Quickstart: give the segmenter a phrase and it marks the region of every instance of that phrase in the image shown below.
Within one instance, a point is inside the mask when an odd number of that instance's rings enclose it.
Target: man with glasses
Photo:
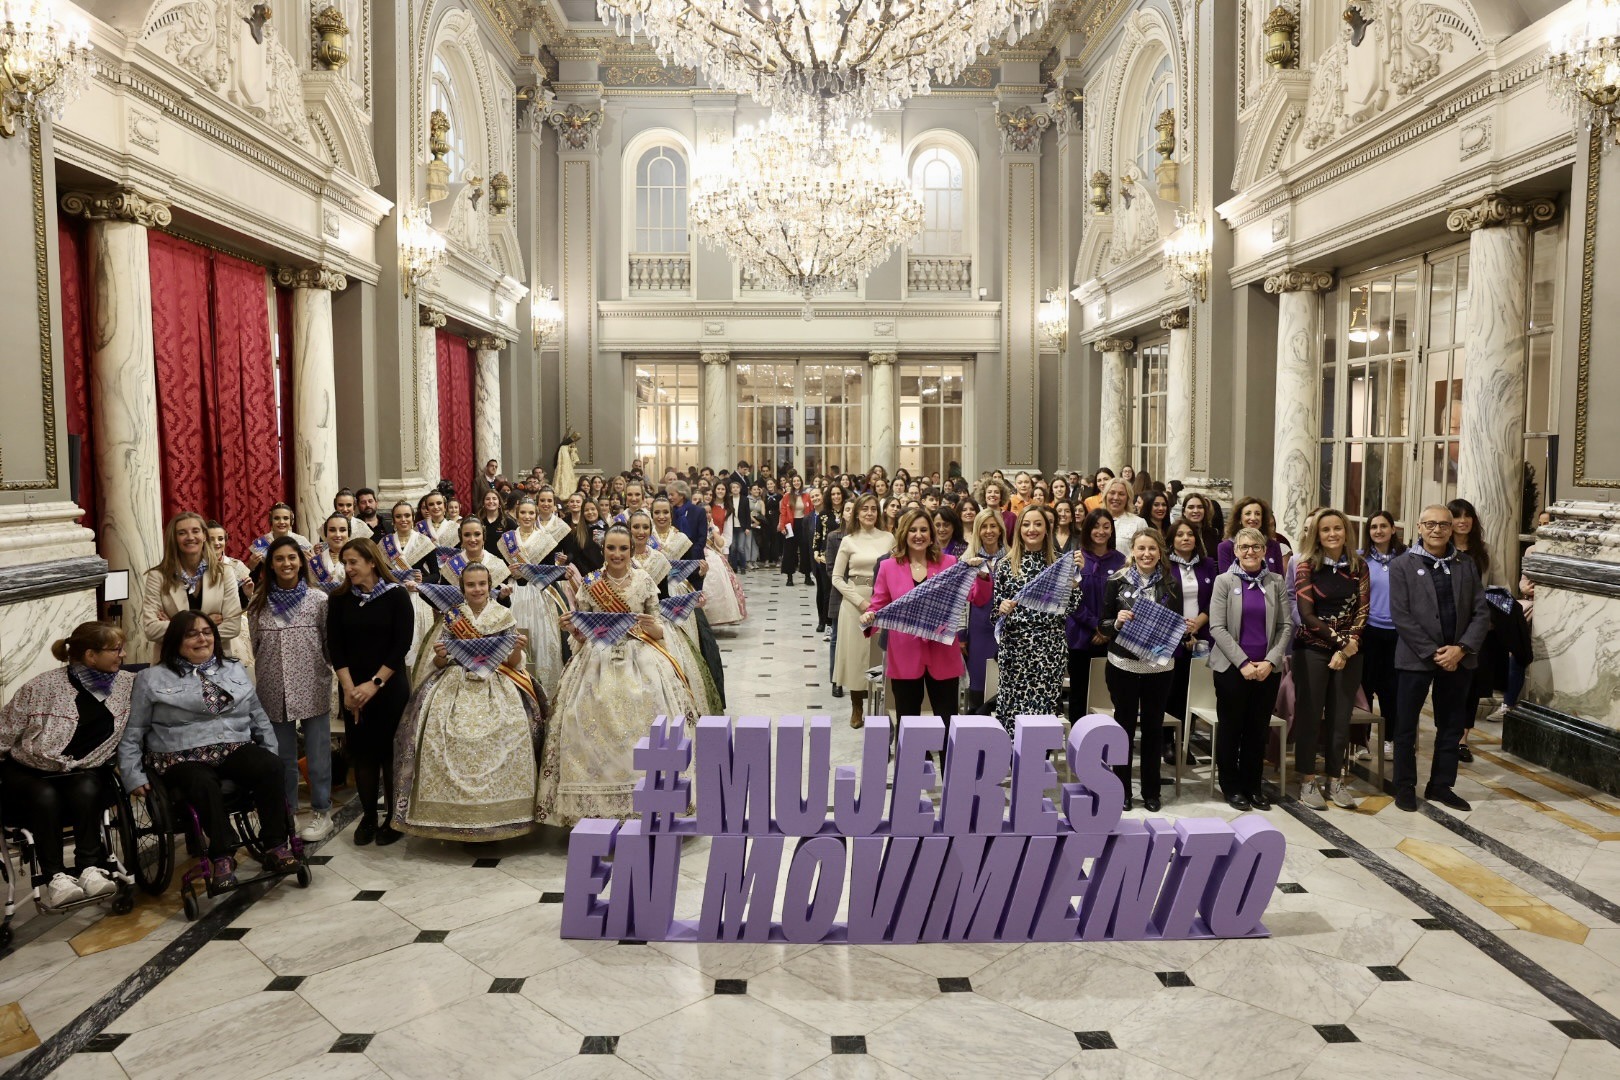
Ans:
[[[1426,798],[1463,812],[1472,807],[1453,790],[1457,774],[1459,740],[1468,723],[1464,710],[1473,670],[1490,626],[1483,584],[1471,559],[1460,557],[1452,542],[1452,515],[1444,504],[1424,507],[1418,523],[1420,543],[1389,564],[1391,616],[1399,634],[1395,654],[1397,673],[1393,774],[1398,808],[1405,811],[1416,811],[1416,741],[1421,710],[1432,689],[1436,735]]]

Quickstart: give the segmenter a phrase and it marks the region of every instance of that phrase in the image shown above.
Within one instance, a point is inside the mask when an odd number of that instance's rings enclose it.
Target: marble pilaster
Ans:
[[[131,571],[131,599],[123,607],[125,629],[134,637],[140,624],[138,576],[162,559],[163,528],[148,229],[169,224],[172,215],[167,205],[126,190],[107,193],[69,193],[60,200],[64,212],[89,218],[88,271],[90,397],[98,403],[93,413],[96,482],[102,511],[98,531],[99,549],[112,570]]]
[[[418,307],[418,318],[416,347],[418,374],[416,391],[418,402],[417,413],[421,423],[418,473],[429,488],[436,486],[441,478],[441,466],[439,428],[439,404],[437,374],[437,331],[447,324],[447,314],[424,305]]]
[[[500,354],[509,344],[503,339],[491,335],[470,339],[476,355],[476,374],[474,390],[474,438],[476,467],[481,470],[486,462],[493,459],[505,465],[502,452]]]
[[[1279,296],[1279,313],[1274,414],[1272,500],[1278,529],[1298,545],[1306,518],[1317,499],[1316,471],[1321,430],[1319,408],[1322,337],[1322,309],[1320,294],[1333,287],[1333,275],[1325,271],[1296,271],[1279,273],[1265,279],[1265,291]]]
[[[730,441],[730,353],[724,349],[702,350],[702,409],[700,433],[704,464],[719,469],[732,461]]]
[[[1001,254],[1002,278],[1003,452],[1000,463],[1010,469],[1039,467],[1039,421],[1040,349],[1038,315],[1042,297],[1040,275],[1042,237],[1040,223],[1041,133],[1052,125],[1049,110],[1010,88],[1023,73],[1020,63],[1003,64],[1004,94],[998,95],[996,118],[1001,147],[1003,250]]]
[[[561,256],[558,297],[563,314],[559,335],[559,361],[562,429],[583,434],[577,448],[586,471],[605,463],[611,465],[622,450],[598,445],[596,426],[595,369],[599,361],[596,342],[597,306],[597,269],[601,160],[598,140],[605,113],[599,101],[554,102],[546,118],[558,133],[558,240]],[[583,94],[593,88],[583,82],[574,86]],[[582,71],[593,65],[580,61]]]
[[[1107,338],[1095,342],[1094,346],[1102,356],[1103,364],[1099,408],[1099,464],[1118,472],[1129,460],[1129,404],[1127,398],[1126,354],[1135,350],[1136,344],[1133,339]]]
[[[295,507],[298,521],[309,523],[323,520],[339,487],[335,359],[333,335],[332,294],[347,287],[347,279],[342,273],[324,268],[283,268],[277,271],[277,284],[293,288],[293,406]]]
[[[894,369],[898,353],[894,350],[877,350],[869,354],[870,375],[869,456],[866,468],[880,464],[891,471],[898,466],[896,436],[896,398]]]
[[[1166,443],[1165,476],[1154,478],[1165,481],[1186,479],[1191,470],[1192,450],[1192,391],[1193,337],[1190,327],[1190,311],[1185,308],[1166,314],[1161,320],[1160,327],[1170,331],[1166,377]]]
[[[1463,401],[1458,470],[1458,496],[1473,503],[1479,513],[1478,526],[1493,555],[1490,579],[1502,585],[1517,581],[1517,540],[1522,503],[1524,416],[1526,385],[1526,294],[1531,224],[1551,220],[1557,209],[1550,200],[1517,201],[1493,194],[1448,215],[1448,229],[1470,234],[1468,316],[1464,342],[1467,359],[1463,373]]]

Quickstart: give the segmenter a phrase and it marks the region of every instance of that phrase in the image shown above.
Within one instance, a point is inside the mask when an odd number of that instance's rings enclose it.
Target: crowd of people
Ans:
[[[1261,779],[1274,713],[1291,717],[1301,802],[1315,809],[1356,806],[1349,763],[1380,751],[1392,762],[1397,806],[1416,809],[1418,717],[1431,696],[1437,736],[1425,798],[1464,810],[1453,786],[1481,700],[1500,686],[1509,707],[1523,682],[1532,596],[1485,586],[1492,560],[1470,503],[1425,507],[1408,549],[1388,512],[1371,514],[1359,535],[1339,509],[1317,507],[1299,537],[1281,536],[1265,500],[1245,496],[1233,506],[1128,469],[1050,475],[886,472],[773,475],[770,467],[646,472],[639,460],[618,475],[578,475],[570,442],[555,461],[557,489],[538,467],[511,480],[488,461],[465,499],[445,481],[417,501],[382,507],[372,489],[340,490],[325,521],[299,523],[286,503],[268,508],[265,534],[237,543],[202,513],[182,512],[166,523],[163,558],[144,575],[138,627],[147,647],[135,656],[114,624],[86,622],[55,647],[62,666],[23,686],[0,715],[0,790],[7,822],[30,824],[53,904],[111,891],[94,821],[111,783],[144,795],[155,780],[198,813],[216,880],[234,881],[238,846],[222,801],[227,780],[257,806],[268,870],[288,865],[291,836],[318,842],[333,833],[332,792],[352,772],[360,810],[354,843],[390,845],[404,835],[490,841],[591,817],[632,817],[633,746],[655,715],[683,725],[726,710],[725,677],[714,629],[747,619],[741,574],[782,573],[788,586],[812,587],[834,696],[849,697],[851,726],[863,727],[880,687],[891,715],[991,713],[1010,731],[1018,715],[1083,714],[1104,700],[1140,750],[1115,766],[1129,808],[1161,809],[1161,766],[1177,761],[1195,666],[1207,664],[1218,710],[1213,762],[1222,794],[1235,810],[1271,808]],[[945,642],[882,613],[963,561],[958,638]],[[1385,717],[1389,739],[1381,748],[1351,719],[1358,704]],[[79,839],[69,868],[60,835],[69,823]]]

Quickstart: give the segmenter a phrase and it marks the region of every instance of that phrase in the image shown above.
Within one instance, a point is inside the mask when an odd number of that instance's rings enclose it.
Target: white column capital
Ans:
[[[319,289],[336,292],[346,289],[348,282],[345,274],[335,269],[322,266],[311,267],[282,267],[277,269],[275,277],[277,285],[284,287],[308,289]]]
[[[137,224],[150,228],[168,226],[172,220],[171,209],[167,203],[142,195],[129,188],[120,188],[104,192],[69,192],[60,197],[61,210],[71,216],[80,216],[92,221],[119,221]]]
[[[898,351],[893,349],[872,350],[868,357],[869,364],[876,366],[893,365],[898,361]]]
[[[1162,329],[1174,331],[1188,329],[1190,325],[1190,309],[1183,308],[1164,314],[1159,321]]]
[[[1112,353],[1124,353],[1134,351],[1137,343],[1131,338],[1110,337],[1097,340],[1092,344],[1097,352],[1104,355]]]
[[[446,326],[448,321],[446,313],[425,305],[418,305],[418,327],[440,329]]]
[[[730,362],[731,356],[729,350],[721,349],[703,349],[700,354],[701,361],[704,365],[713,366],[724,366]]]
[[[493,335],[485,335],[468,338],[469,344],[474,350],[482,352],[489,351],[498,353],[505,350],[510,343],[504,338]]]
[[[1557,214],[1557,203],[1547,198],[1513,199],[1498,193],[1491,193],[1470,204],[1453,209],[1447,217],[1448,231],[1470,233],[1483,229],[1513,226],[1527,226],[1551,221]]]
[[[1332,288],[1335,279],[1333,273],[1328,271],[1289,269],[1267,277],[1264,282],[1264,291],[1269,294],[1280,294],[1296,292],[1323,292]]]

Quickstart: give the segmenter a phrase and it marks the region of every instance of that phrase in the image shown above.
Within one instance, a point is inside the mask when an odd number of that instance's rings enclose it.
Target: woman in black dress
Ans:
[[[345,543],[340,554],[348,577],[330,599],[327,623],[329,657],[340,683],[346,751],[354,766],[362,813],[353,838],[356,844],[392,844],[402,836],[385,817],[379,828],[377,811],[380,778],[385,809],[395,804],[392,761],[395,732],[411,695],[405,659],[413,644],[414,614],[409,593],[394,583],[379,548],[368,538]]]

